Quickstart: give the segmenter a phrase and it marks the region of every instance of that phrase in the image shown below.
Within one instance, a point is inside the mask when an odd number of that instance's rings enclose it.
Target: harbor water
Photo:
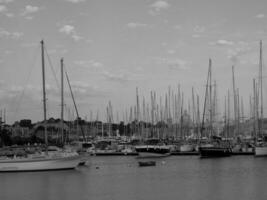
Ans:
[[[236,199],[249,200],[253,199],[264,200],[267,198],[267,158],[256,158],[252,156],[234,156],[225,158],[207,159],[201,159],[197,156],[174,156],[158,159],[154,159],[156,162],[156,166],[146,167],[138,167],[138,160],[133,156],[116,156],[104,157],[101,156],[97,157],[90,157],[88,165],[79,167],[75,170],[42,172],[10,173],[0,173],[0,200],[12,200],[16,199],[23,200],[75,200],[160,200],[164,199],[201,200],[213,199],[220,200],[238,200]]]

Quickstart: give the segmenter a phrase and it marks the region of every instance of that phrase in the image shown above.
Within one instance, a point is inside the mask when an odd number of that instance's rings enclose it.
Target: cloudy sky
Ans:
[[[48,116],[58,117],[60,112],[60,93],[52,68],[58,78],[60,58],[64,57],[65,65],[69,75],[81,116],[89,118],[92,110],[94,117],[99,109],[99,117],[105,118],[105,108],[110,99],[114,109],[120,113],[135,103],[135,88],[138,87],[140,95],[149,98],[149,90],[155,90],[159,96],[168,91],[168,85],[175,89],[179,83],[188,100],[193,86],[203,101],[209,58],[213,60],[213,79],[217,81],[219,98],[218,103],[222,105],[228,88],[232,89],[231,74],[231,66],[235,64],[236,82],[247,108],[252,88],[252,79],[256,77],[258,72],[259,40],[263,40],[264,59],[266,58],[265,47],[267,43],[267,1],[261,0],[128,0],[0,0],[0,109],[6,109],[8,123],[23,118],[29,118],[35,121],[42,119],[40,40],[44,39],[49,59],[46,57],[48,98]],[[66,90],[66,106],[73,109],[67,89]]]

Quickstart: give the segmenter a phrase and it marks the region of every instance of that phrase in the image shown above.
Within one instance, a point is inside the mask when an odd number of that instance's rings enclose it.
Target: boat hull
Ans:
[[[22,159],[10,159],[0,160],[0,172],[9,172],[30,171],[42,171],[57,170],[61,170],[72,169],[76,168],[81,161],[82,157],[77,155],[78,156],[73,156],[57,158],[47,158],[31,159],[33,158],[27,159],[28,158]]]
[[[256,146],[255,149],[255,156],[259,156],[257,157],[263,156],[267,156],[267,146]]]
[[[148,161],[144,162],[146,161],[142,162],[141,161],[139,162],[138,163],[140,167],[154,166],[156,165],[156,162],[154,161]]]
[[[194,145],[192,144],[184,144],[180,146],[180,152],[190,152],[194,151]]]
[[[227,157],[232,155],[232,151],[231,148],[221,147],[199,147],[199,151],[201,158],[216,157]]]
[[[135,147],[136,151],[139,155],[139,157],[145,158],[152,157],[162,157],[169,156],[170,154],[170,148],[167,146],[160,146],[148,145],[144,145],[142,146],[137,146]]]

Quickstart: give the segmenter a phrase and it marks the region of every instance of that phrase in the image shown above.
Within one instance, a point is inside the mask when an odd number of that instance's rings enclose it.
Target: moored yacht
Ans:
[[[267,137],[264,137],[260,139],[259,137],[258,140],[255,146],[255,156],[259,157],[262,156],[267,156]]]
[[[194,145],[192,144],[184,144],[180,146],[180,152],[190,152],[194,151]]]
[[[219,137],[217,137],[213,136],[211,144],[203,146],[200,145],[199,150],[199,151],[201,158],[216,157],[227,157],[232,155],[232,149],[230,145],[229,141],[224,141]]]
[[[138,151],[139,157],[145,158],[146,157],[160,157],[169,156],[170,154],[171,148],[170,146],[159,142],[159,140],[155,139],[149,139],[151,140],[147,140],[145,144],[141,145],[134,146],[137,153]]]
[[[267,156],[267,145],[265,143],[264,147],[263,145],[261,146],[256,146],[255,149],[255,156]]]
[[[11,158],[5,157],[0,158],[0,172],[8,172],[29,171],[39,171],[54,170],[73,169],[78,166],[79,163],[82,157],[77,154],[78,153],[72,152],[67,152],[61,151],[63,152],[58,152],[50,154],[50,153],[46,154],[45,152],[33,154],[34,155],[28,155],[25,157],[17,157],[15,156]]]
[[[44,125],[45,151],[36,152],[33,154],[28,154],[21,156],[16,156],[10,157],[4,156],[0,158],[0,172],[7,172],[28,171],[36,171],[53,170],[74,169],[80,163],[83,156],[81,156],[76,152],[66,151],[62,149],[58,149],[54,151],[49,151],[48,147],[47,126],[46,121],[47,123],[46,116],[46,98],[45,81],[44,48],[44,44],[41,40],[41,45],[42,55],[41,53],[42,61],[42,72],[43,94],[43,100],[44,118],[43,127]],[[64,106],[63,97],[63,58],[61,61],[61,75],[62,75],[61,79],[62,83],[61,94],[61,117],[62,133],[63,131],[63,104]]]

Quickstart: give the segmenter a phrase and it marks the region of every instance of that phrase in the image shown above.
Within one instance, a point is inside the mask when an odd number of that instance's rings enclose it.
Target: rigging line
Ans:
[[[79,125],[79,120],[80,118],[77,107],[74,97],[73,93],[69,79],[67,71],[65,65],[64,66],[65,74],[69,88],[70,92],[73,102],[77,117],[77,122]],[[83,138],[84,141],[86,141],[85,134],[82,126],[80,126],[81,131]]]
[[[39,54],[38,53],[37,48],[39,48],[38,44],[35,51],[34,51],[35,53],[33,61],[31,65],[30,65],[31,67],[26,79],[26,85],[25,83],[22,91],[21,94],[18,99],[18,103],[15,109],[14,115],[16,115],[13,117],[17,116],[18,111],[20,107],[22,99],[24,96],[26,88],[29,82],[30,77],[32,73],[33,69],[35,65]],[[14,97],[14,102],[16,102],[16,100],[18,96],[18,94],[16,98],[15,99]]]
[[[58,89],[60,89],[59,83],[57,77],[56,76],[56,72],[55,71],[52,63],[47,50],[45,46],[44,45],[45,52],[48,59],[48,62],[51,69],[53,73],[55,81],[56,81],[56,86],[57,84]]]

